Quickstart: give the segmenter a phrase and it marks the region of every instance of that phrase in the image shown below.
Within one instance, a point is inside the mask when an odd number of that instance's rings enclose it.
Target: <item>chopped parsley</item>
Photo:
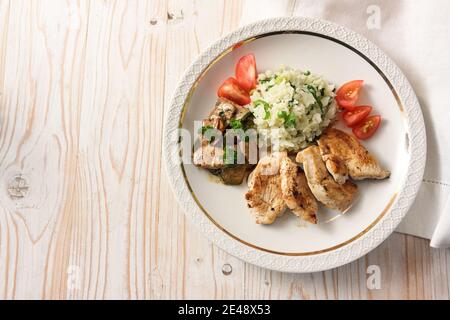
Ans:
[[[229,165],[230,164],[236,164],[237,162],[238,155],[237,152],[233,146],[226,145],[224,151],[223,155],[224,163]],[[229,159],[230,158],[232,159]]]
[[[232,119],[230,122],[230,125],[232,129],[243,129],[243,125],[241,120],[236,119]]]
[[[308,91],[314,95],[317,93],[315,92],[317,92],[315,87],[311,85],[308,85],[306,86]]]
[[[296,124],[296,116],[292,113],[290,113],[287,117],[286,119],[285,117],[285,126],[291,127],[289,126],[295,126]]]
[[[278,112],[277,116],[280,118],[286,118],[287,116],[287,112],[285,111],[282,111]]]
[[[264,120],[266,120],[270,119],[270,105],[266,102],[262,100],[258,100],[254,101],[254,106],[257,107],[262,104],[265,112]]]
[[[207,126],[202,126],[201,129],[201,134],[203,135],[209,130],[214,128],[210,125],[205,125]]]
[[[323,105],[321,101],[317,95],[317,90],[314,86],[310,85],[306,85],[307,89],[313,96],[316,101],[316,102],[319,106],[321,110],[322,113],[323,111]]]
[[[275,79],[275,84],[279,84],[283,82],[282,81],[284,80],[284,78],[280,76],[276,76]]]
[[[284,126],[287,127],[291,127],[296,125],[296,116],[292,113],[288,113],[285,111],[279,111],[277,115],[278,117],[284,119]]]

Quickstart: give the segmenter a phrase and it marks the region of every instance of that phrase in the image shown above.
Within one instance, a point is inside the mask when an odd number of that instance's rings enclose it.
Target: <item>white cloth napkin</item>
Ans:
[[[428,149],[427,154],[427,163],[423,182],[417,198],[406,218],[396,231],[431,239],[432,247],[450,247],[450,99],[448,95],[450,91],[450,20],[448,16],[450,12],[450,0],[428,0],[364,0],[360,1],[348,0],[301,0],[295,1],[247,0],[244,5],[241,21],[242,25],[265,18],[291,15],[313,17],[328,20],[346,26],[371,40],[388,54],[402,70],[411,83],[420,102],[426,123]]]

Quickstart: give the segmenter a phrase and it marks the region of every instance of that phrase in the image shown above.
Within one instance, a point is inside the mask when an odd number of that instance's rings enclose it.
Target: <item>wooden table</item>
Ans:
[[[299,275],[274,272],[254,267],[228,255],[207,241],[185,218],[175,200],[162,167],[161,140],[164,112],[177,82],[187,65],[214,40],[236,28],[241,22],[243,3],[237,0],[215,1],[108,1],[104,0],[78,1],[0,1],[0,299],[99,299],[108,298],[157,299],[161,298],[308,299],[449,298],[450,272],[450,251],[430,249],[428,241],[396,233],[370,254],[351,264],[326,272]],[[368,265],[378,265],[381,271],[381,289],[369,290],[366,285]],[[286,3],[286,15],[292,13],[295,2]],[[222,271],[226,264],[232,267],[231,273]]]

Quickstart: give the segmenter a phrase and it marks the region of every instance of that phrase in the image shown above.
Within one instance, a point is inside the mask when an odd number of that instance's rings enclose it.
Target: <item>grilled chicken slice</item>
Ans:
[[[207,169],[213,170],[223,168],[224,164],[223,158],[224,152],[222,148],[210,143],[204,138],[200,143],[200,145],[193,154],[193,161],[194,165]]]
[[[350,205],[357,190],[357,186],[349,181],[339,185],[328,172],[320,153],[319,147],[315,146],[311,146],[297,154],[296,161],[303,164],[303,168],[311,191],[318,201],[322,202],[327,208],[334,209],[341,211],[345,211]]]
[[[281,181],[280,170],[281,160],[287,156],[285,152],[276,152],[262,158],[258,163],[249,180],[249,190],[245,195],[248,207],[250,208],[256,219],[256,223],[261,224],[272,224],[276,218],[283,214],[286,208],[286,205],[281,190]]]
[[[282,159],[280,171],[281,179],[281,187],[283,198],[288,207],[292,210],[293,213],[303,220],[316,224],[317,220],[316,214],[318,209],[318,205],[317,202],[308,186],[305,175],[301,170],[296,163],[295,163],[288,157]]]
[[[368,152],[356,138],[338,129],[328,128],[322,135],[318,141],[318,143],[322,157],[326,164],[327,169],[337,182],[342,184],[350,177],[355,180],[370,179],[383,179],[390,176],[390,172],[381,167],[375,157]]]

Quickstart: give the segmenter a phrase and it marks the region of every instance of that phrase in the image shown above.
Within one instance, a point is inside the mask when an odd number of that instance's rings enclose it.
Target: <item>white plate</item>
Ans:
[[[303,18],[279,18],[263,21],[244,27],[221,39],[200,56],[188,69],[176,90],[167,115],[164,136],[164,151],[166,167],[174,192],[187,215],[200,230],[217,245],[229,253],[251,263],[275,270],[291,272],[314,272],[336,267],[355,260],[373,249],[391,234],[407,212],[417,192],[424,170],[426,149],[424,124],[418,102],[407,80],[395,64],[377,47],[361,36],[343,27],[325,21]],[[365,79],[365,86],[359,103],[374,105],[375,112],[383,116],[382,125],[374,138],[363,144],[393,173],[388,180],[358,182],[359,196],[353,207],[343,216],[320,208],[319,225],[301,223],[293,214],[286,214],[270,226],[257,225],[244,200],[245,186],[227,186],[214,182],[209,173],[190,164],[179,163],[179,127],[187,129],[193,134],[193,123],[206,117],[216,101],[216,91],[225,78],[233,75],[234,67],[238,58],[249,52],[255,53],[259,72],[285,65],[323,75],[326,79],[339,85],[353,79]]]

